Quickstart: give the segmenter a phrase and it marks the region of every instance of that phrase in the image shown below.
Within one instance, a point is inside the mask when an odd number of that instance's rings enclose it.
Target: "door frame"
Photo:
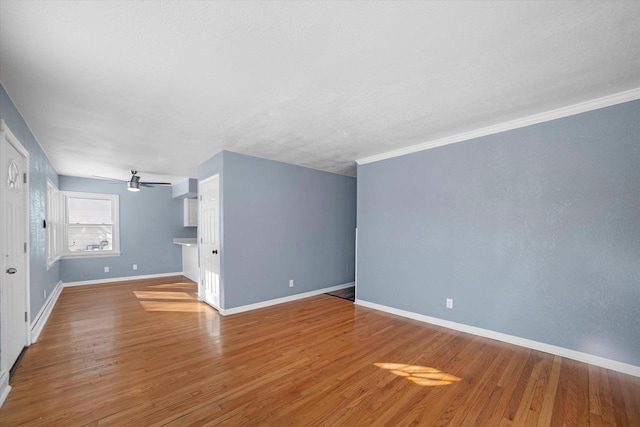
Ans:
[[[202,251],[201,245],[202,241],[201,233],[202,229],[202,194],[201,187],[215,180],[218,181],[218,227],[217,233],[218,237],[219,265],[219,307],[213,307],[220,311],[224,305],[224,292],[223,267],[222,257],[224,256],[223,245],[223,237],[222,233],[223,228],[222,201],[222,179],[220,173],[216,173],[202,180],[198,180],[198,232],[197,236],[198,258],[198,270],[199,274],[198,289],[198,300],[204,302],[204,296],[203,281],[204,275],[202,270],[203,266]]]
[[[26,244],[25,271],[25,307],[27,315],[27,319],[24,324],[25,343],[27,347],[31,344],[30,333],[31,318],[30,313],[30,224],[29,218],[30,212],[30,199],[29,195],[30,175],[29,166],[30,162],[29,153],[9,129],[4,120],[0,120],[0,141],[2,144],[0,148],[2,163],[6,158],[4,138],[25,158],[25,168],[24,172],[27,176],[26,183],[24,183],[24,206],[25,208],[24,229]],[[4,343],[8,324],[4,319],[5,310],[3,309],[5,302],[2,296],[2,286],[0,286],[0,307],[2,319],[0,322],[0,378],[10,370],[11,366],[7,366],[6,356],[6,352],[2,352],[2,344]],[[0,244],[0,271],[3,275],[7,267],[4,247]],[[4,183],[4,176],[2,176],[2,181],[0,181],[0,207],[4,209],[4,205],[6,197],[6,189]],[[6,223],[3,219],[0,225],[0,240],[4,240],[6,233],[5,227]],[[1,166],[0,170],[4,170]]]

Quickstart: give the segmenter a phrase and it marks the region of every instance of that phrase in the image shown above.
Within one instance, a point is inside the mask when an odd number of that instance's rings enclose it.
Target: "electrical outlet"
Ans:
[[[447,298],[446,301],[446,308],[451,309],[453,308],[453,299],[449,298]]]
[[[44,298],[46,301],[47,296],[47,292],[45,288],[43,291]]]
[[[290,279],[289,282],[289,287],[294,287],[294,279]]]
[[[137,270],[138,267],[137,264],[133,264],[133,270]]]
[[[107,273],[110,271],[108,266],[105,266],[104,268],[104,272]]]

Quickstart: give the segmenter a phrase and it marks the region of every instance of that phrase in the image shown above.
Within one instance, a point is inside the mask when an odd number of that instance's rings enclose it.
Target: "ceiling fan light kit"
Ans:
[[[132,170],[130,171],[132,175],[131,179],[127,184],[127,188],[129,191],[136,192],[140,191],[140,177],[136,175],[137,171]]]
[[[136,192],[140,191],[140,187],[139,182],[135,181],[132,180],[127,183],[127,188],[129,191]]]

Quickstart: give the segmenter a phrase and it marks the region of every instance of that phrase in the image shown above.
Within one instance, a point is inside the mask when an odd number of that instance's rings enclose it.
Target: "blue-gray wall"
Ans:
[[[183,223],[183,199],[173,199],[171,187],[142,188],[140,192],[129,192],[124,183],[115,183],[104,180],[63,176],[59,176],[59,189],[63,191],[72,191],[113,194],[119,194],[120,243],[121,256],[108,257],[65,259],[60,260],[60,275],[63,282],[70,282],[177,272],[182,272],[182,258],[181,247],[172,243],[174,237],[196,237],[195,228],[184,228]],[[109,274],[104,272],[105,265],[110,268]],[[137,264],[138,270],[132,270],[133,264]]]
[[[640,366],[640,100],[523,128],[361,166],[358,170],[358,299],[542,342]],[[454,298],[454,310],[445,309],[445,298]]]
[[[199,166],[199,180],[221,172],[222,228],[221,255],[225,309],[231,308],[352,282],[354,277],[356,198],[356,182],[354,178],[225,151]],[[294,279],[295,285],[292,289],[288,285],[289,279]]]
[[[172,196],[175,198],[193,198],[197,197],[197,180],[190,178],[182,182],[172,186]]]
[[[58,177],[56,171],[2,85],[0,83],[0,119],[3,119],[11,131],[29,153],[29,195],[30,213],[29,217],[30,271],[30,312],[33,321],[45,302],[43,290],[47,290],[47,298],[60,279],[59,268],[57,264],[46,270],[46,236],[42,221],[46,216],[46,179],[49,178],[53,183],[58,184]]]

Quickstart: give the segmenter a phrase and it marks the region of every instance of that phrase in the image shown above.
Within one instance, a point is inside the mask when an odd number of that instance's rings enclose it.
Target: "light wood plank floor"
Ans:
[[[640,426],[640,379],[554,356],[409,320],[353,305],[348,301],[325,295],[226,317],[195,300],[195,285],[181,277],[64,289],[39,341],[29,349],[11,381],[13,389],[0,412],[1,426],[194,425],[355,426],[359,425],[496,426],[560,425],[575,426]]]

